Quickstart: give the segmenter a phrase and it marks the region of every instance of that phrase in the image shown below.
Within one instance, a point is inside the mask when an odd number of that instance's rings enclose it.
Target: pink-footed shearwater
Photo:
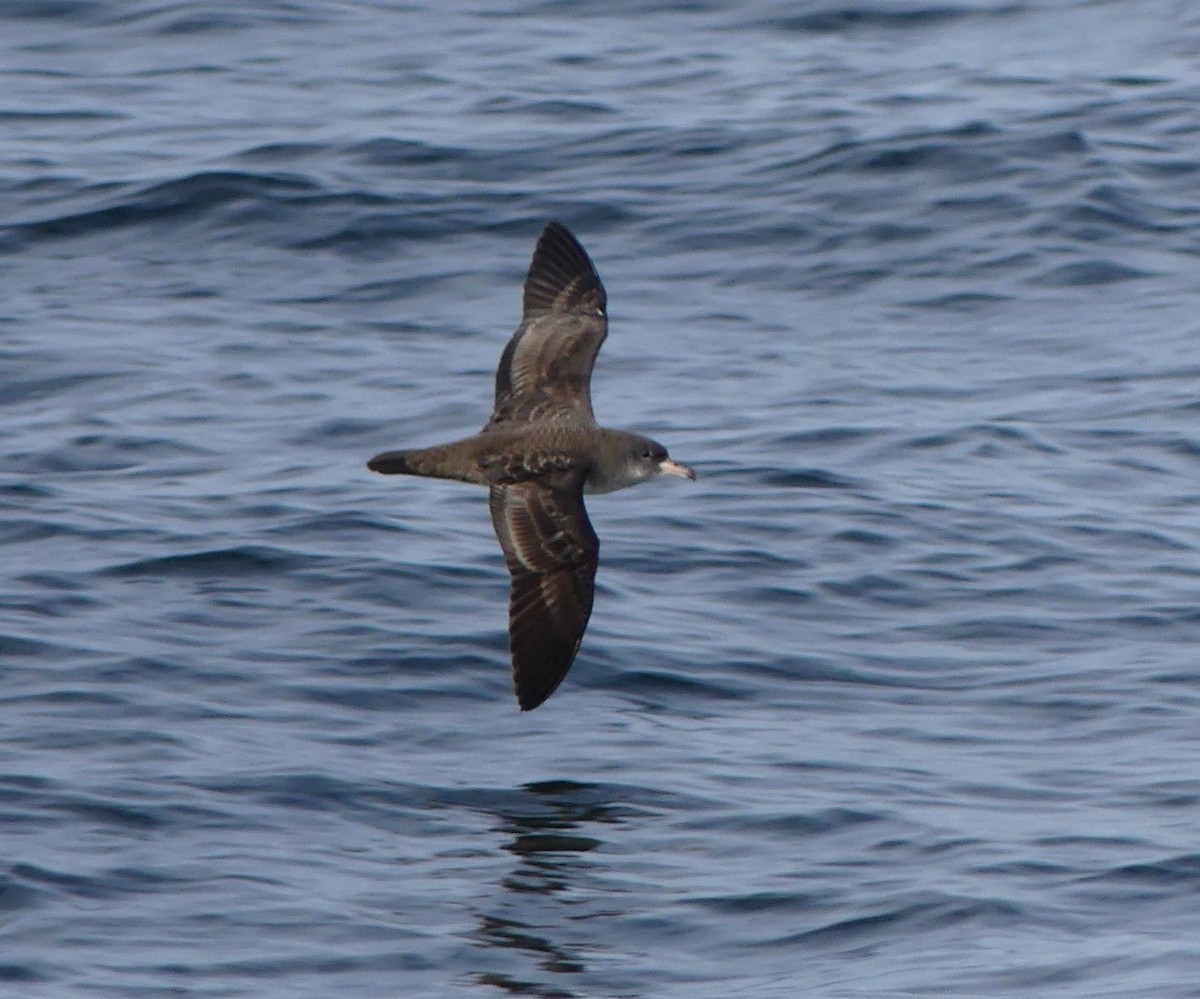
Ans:
[[[515,692],[522,711],[535,709],[554,692],[574,660],[591,613],[599,543],[585,510],[583,495],[626,488],[662,474],[696,479],[694,470],[669,458],[666,448],[655,441],[629,432],[602,428],[595,421],[590,398],[590,382],[594,361],[607,333],[606,292],[585,249],[563,225],[551,221],[540,236],[524,286],[523,319],[502,354],[496,376],[494,412],[481,433],[441,446],[381,453],[368,461],[370,470],[459,480],[489,486],[491,517],[511,575],[509,630]]]

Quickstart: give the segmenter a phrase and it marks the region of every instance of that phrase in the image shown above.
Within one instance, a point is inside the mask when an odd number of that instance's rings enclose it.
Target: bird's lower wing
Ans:
[[[534,709],[551,695],[566,674],[579,648],[592,608],[599,544],[583,505],[581,476],[557,485],[536,481],[491,486],[490,500],[491,517],[511,574],[509,629],[515,690],[522,711]]]

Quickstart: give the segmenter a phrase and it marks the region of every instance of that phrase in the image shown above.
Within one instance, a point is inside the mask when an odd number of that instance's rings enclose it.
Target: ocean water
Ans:
[[[22,999],[197,997],[1196,997],[1200,992],[1200,10],[1184,0],[807,0],[434,3],[0,0],[0,995]],[[596,607],[580,656],[560,691],[536,713],[518,713],[508,680],[505,571],[481,492],[459,484],[371,476],[369,455],[473,432],[489,414],[494,365],[519,316],[520,284],[539,228],[555,217],[579,234],[607,283],[612,324],[593,385],[600,420],[654,435],[701,474],[588,501],[602,545]]]

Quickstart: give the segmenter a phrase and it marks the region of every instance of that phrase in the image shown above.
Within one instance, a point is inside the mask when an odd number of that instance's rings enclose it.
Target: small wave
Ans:
[[[880,428],[868,427],[828,426],[785,434],[777,438],[773,443],[778,446],[786,449],[824,447],[838,448],[879,438],[885,431]]]
[[[704,816],[689,823],[715,832],[720,831],[740,836],[764,834],[773,837],[789,840],[800,838],[835,834],[869,824],[883,821],[888,817],[882,813],[835,807],[812,812],[770,815],[740,815],[722,817]]]
[[[1085,287],[1123,282],[1151,276],[1151,272],[1100,259],[1059,265],[1029,279],[1032,285],[1044,287]]]
[[[0,406],[13,405],[55,396],[98,381],[121,377],[123,373],[114,371],[79,371],[65,374],[24,378],[6,377],[0,384]]]
[[[923,930],[983,920],[990,926],[1009,925],[1023,917],[1023,908],[1012,903],[995,899],[977,899],[940,896],[933,896],[906,904],[897,904],[871,915],[841,920],[776,940],[772,944],[833,943],[861,945],[871,939],[915,933]]]
[[[763,484],[779,488],[820,489],[851,489],[855,486],[852,480],[822,469],[747,469]]]
[[[45,659],[53,655],[64,655],[70,651],[68,647],[38,640],[31,639],[9,634],[0,634],[0,659],[7,659],[11,657],[20,657],[34,659]]]
[[[65,125],[83,122],[121,120],[126,116],[116,112],[92,110],[25,111],[17,111],[0,109],[0,124],[18,124],[34,122],[60,124]]]
[[[975,292],[956,292],[908,302],[908,307],[944,312],[958,312],[965,313],[982,312],[1010,299],[1011,296],[993,293]]]
[[[154,466],[153,474],[158,477],[181,460],[205,456],[210,452],[172,439],[110,434],[83,434],[64,444],[43,452],[24,455],[12,461],[13,466],[25,472],[72,473],[77,472],[120,471],[150,465]]]
[[[917,6],[906,9],[891,10],[880,7],[856,6],[831,7],[803,15],[774,18],[766,22],[766,27],[785,32],[818,34],[841,33],[859,30],[912,31],[932,28],[963,20],[984,17],[992,18],[1019,13],[1024,10],[1023,5],[1010,4],[984,9],[961,6]]]
[[[33,966],[27,964],[1,963],[0,968],[0,981],[15,983],[34,983],[46,981],[51,981],[50,977],[42,973]],[[7,895],[7,889],[0,888],[0,892]]]
[[[138,560],[102,570],[104,575],[116,577],[163,576],[240,576],[262,574],[279,574],[312,564],[313,559],[265,546],[241,546],[236,547]]]
[[[2,13],[4,17],[37,20],[65,20],[80,21],[89,20],[108,9],[109,4],[96,0],[8,0],[3,4]]]
[[[1166,858],[1162,860],[1121,865],[1100,873],[1080,879],[1082,883],[1121,886],[1172,887],[1180,894],[1191,896],[1200,884],[1200,854],[1190,853]]]
[[[999,423],[981,423],[949,429],[940,433],[920,434],[895,440],[889,447],[896,450],[957,450],[982,458],[1010,457],[1025,452],[1042,455],[1061,455],[1066,453],[1065,449],[1044,439],[1030,430],[1019,425]]]
[[[674,704],[678,705],[685,698],[726,701],[747,698],[750,692],[743,686],[725,683],[718,683],[711,679],[698,679],[683,674],[677,670],[642,669],[620,669],[608,673],[606,680],[600,683],[589,681],[587,686],[601,686],[605,689],[624,692],[632,699]]]
[[[198,173],[120,194],[107,206],[39,220],[16,223],[8,227],[8,233],[27,241],[48,240],[81,236],[165,221],[176,222],[180,219],[211,213],[214,209],[248,202],[278,202],[313,197],[322,192],[318,184],[296,175],[275,174],[271,175],[226,171]],[[96,191],[96,195],[108,195],[105,187]]]

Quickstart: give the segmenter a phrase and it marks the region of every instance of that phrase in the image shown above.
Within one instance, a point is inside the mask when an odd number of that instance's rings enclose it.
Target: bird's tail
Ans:
[[[371,470],[383,474],[420,474],[410,463],[409,456],[411,452],[407,451],[396,450],[381,453],[373,457],[367,462],[367,467]]]
[[[368,469],[383,474],[407,474],[428,477],[443,478],[476,483],[486,483],[482,467],[473,459],[473,455],[463,446],[466,442],[457,443],[420,449],[387,451],[375,456],[367,462]]]

